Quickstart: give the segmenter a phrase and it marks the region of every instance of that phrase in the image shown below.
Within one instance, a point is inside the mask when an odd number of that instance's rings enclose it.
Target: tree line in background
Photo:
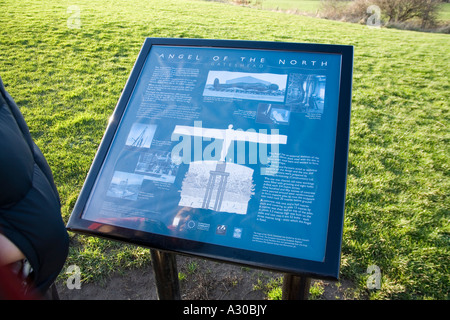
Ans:
[[[450,33],[450,25],[448,21],[437,21],[441,3],[450,3],[450,0],[321,0],[320,8],[317,13],[317,16],[322,18],[359,23],[373,23],[379,26],[385,26],[406,29],[429,31],[435,31],[445,33]],[[255,7],[262,8],[264,0],[231,0],[236,4]]]
[[[426,30],[438,27],[437,17],[439,12],[440,6],[444,1],[440,0],[355,0],[351,1],[337,0],[322,0],[321,16],[325,18],[341,20],[352,22],[359,22],[366,23],[368,19],[374,15],[378,15],[380,25],[384,25],[407,28],[414,28]],[[440,30],[448,33],[448,25],[446,30]]]

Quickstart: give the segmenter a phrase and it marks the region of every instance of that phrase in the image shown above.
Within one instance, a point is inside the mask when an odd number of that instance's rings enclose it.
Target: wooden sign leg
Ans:
[[[307,277],[290,274],[285,274],[283,279],[282,296],[282,300],[308,300],[311,281],[311,278]]]
[[[159,300],[181,300],[180,288],[179,285],[176,258],[175,254],[152,249],[151,250],[151,256],[155,279],[157,290]]]

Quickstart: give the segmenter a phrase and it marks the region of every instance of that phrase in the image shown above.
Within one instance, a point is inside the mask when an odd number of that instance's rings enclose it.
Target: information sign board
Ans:
[[[353,55],[352,46],[220,40],[147,38],[144,44],[117,105],[67,226],[69,230],[123,241],[159,249],[297,274],[304,274],[324,278],[338,278],[342,235],[347,167]]]

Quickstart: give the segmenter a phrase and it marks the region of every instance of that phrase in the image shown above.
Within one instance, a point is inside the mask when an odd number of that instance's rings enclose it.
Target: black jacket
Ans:
[[[41,152],[32,139],[22,114],[11,97],[6,91],[0,77],[0,232],[16,245],[24,254],[33,268],[32,278],[34,287],[38,294],[44,294],[59,274],[62,268],[68,253],[68,235],[62,219],[59,197],[50,168]]]

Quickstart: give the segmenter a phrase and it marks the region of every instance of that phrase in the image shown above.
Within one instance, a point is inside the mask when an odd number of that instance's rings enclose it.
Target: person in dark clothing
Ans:
[[[69,238],[61,214],[61,209],[59,197],[53,178],[51,170],[42,153],[33,141],[26,123],[19,109],[6,90],[0,77],[0,267],[22,268],[26,265],[31,267],[25,276],[28,284],[26,289],[34,296],[44,296],[62,269],[68,254]],[[0,279],[0,292],[2,288],[2,279]]]

